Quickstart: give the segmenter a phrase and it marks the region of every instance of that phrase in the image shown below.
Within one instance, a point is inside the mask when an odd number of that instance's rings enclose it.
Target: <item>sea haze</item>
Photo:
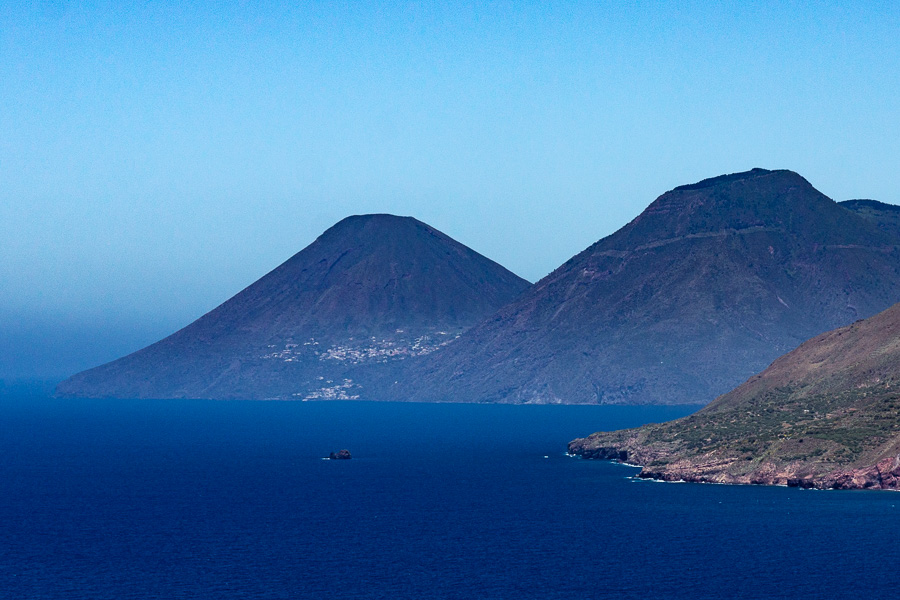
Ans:
[[[900,524],[900,495],[880,492],[819,492],[784,488],[655,483],[630,479],[636,468],[566,457],[564,444],[577,435],[681,417],[696,407],[529,406],[409,403],[59,400],[7,390],[0,400],[0,523],[0,596],[14,598],[688,598],[840,598],[888,590],[899,553],[893,533]],[[351,449],[351,461],[321,460],[332,450]]]

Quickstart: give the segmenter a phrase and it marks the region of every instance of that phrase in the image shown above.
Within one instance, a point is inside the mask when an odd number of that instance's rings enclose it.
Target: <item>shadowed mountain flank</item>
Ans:
[[[631,223],[581,252],[449,347],[407,364],[411,372],[392,388],[396,399],[513,402],[628,404],[706,403],[767,366],[773,359],[818,333],[873,315],[900,300],[900,236],[878,226],[877,220],[845,208],[820,193],[796,172],[756,169],[679,187],[659,197]]]
[[[704,482],[774,484],[822,488],[861,489],[900,489],[900,303],[871,318],[821,335],[776,360],[764,371],[691,416],[667,423],[649,425],[636,429],[596,434],[570,442],[569,452],[589,458],[611,458],[644,465],[641,477]]]
[[[882,230],[894,236],[900,236],[900,206],[885,203],[873,200],[849,200],[838,203],[843,207],[846,208],[875,223]]]
[[[359,395],[358,373],[391,369],[402,359],[431,352],[521,293],[529,284],[525,280],[431,227],[412,218],[387,215],[366,215],[346,218],[322,234],[315,242],[225,303],[173,335],[131,355],[71,377],[57,388],[60,395],[111,397],[298,398],[351,398]]]

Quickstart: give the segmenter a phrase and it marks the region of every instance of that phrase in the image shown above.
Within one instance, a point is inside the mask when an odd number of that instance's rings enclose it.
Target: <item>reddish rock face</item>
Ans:
[[[659,466],[644,466],[637,477],[665,481],[761,485],[776,485],[805,488],[849,490],[879,489],[884,490],[900,490],[900,455],[885,458],[872,465],[858,468],[846,468],[827,471],[809,463],[801,463],[788,466],[779,466],[773,462],[764,461],[751,470],[736,472],[735,466],[740,467],[740,461],[729,459],[716,460],[708,457],[680,457],[677,452],[653,451],[652,444],[649,450],[631,441],[623,441],[622,447],[606,446],[595,448],[589,437],[570,442],[569,453],[588,459],[603,459],[624,461],[619,457],[630,456],[632,462],[639,456],[653,456],[653,461],[667,463]]]
[[[837,489],[885,489],[900,490],[900,455],[894,458],[886,458],[867,468],[850,470],[843,470],[837,471],[825,477],[825,487]]]

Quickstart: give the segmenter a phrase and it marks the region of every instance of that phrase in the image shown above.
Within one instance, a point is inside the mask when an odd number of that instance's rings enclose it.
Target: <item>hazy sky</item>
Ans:
[[[179,328],[220,303],[310,243],[322,231],[346,215],[381,211],[415,216],[533,281],[590,244],[625,224],[661,193],[679,184],[756,167],[794,169],[834,200],[864,197],[900,204],[900,9],[895,2],[818,2],[336,3],[52,3],[0,2],[0,375],[63,375],[135,349]]]

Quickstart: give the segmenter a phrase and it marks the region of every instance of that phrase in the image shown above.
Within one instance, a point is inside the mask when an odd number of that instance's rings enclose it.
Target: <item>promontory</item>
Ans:
[[[774,362],[768,368],[694,414],[675,421],[614,432],[598,433],[568,443],[569,452],[586,458],[618,460],[643,466],[639,477],[675,481],[782,485],[824,489],[900,489],[900,303],[875,316],[817,336]]]

